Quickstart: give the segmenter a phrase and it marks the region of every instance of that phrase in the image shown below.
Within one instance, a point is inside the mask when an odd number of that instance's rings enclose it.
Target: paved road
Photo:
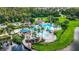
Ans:
[[[75,31],[74,32],[74,43],[73,41],[70,45],[60,51],[79,51],[79,27],[76,27]]]

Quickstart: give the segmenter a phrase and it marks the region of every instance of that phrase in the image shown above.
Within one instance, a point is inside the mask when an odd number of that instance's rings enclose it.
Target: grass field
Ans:
[[[63,17],[59,17],[59,22],[61,23],[65,21],[65,20],[69,20],[64,16]]]

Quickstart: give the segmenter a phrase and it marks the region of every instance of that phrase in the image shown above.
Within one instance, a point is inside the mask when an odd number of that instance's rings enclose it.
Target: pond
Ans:
[[[13,44],[11,45],[6,42],[5,42],[1,45],[3,46],[3,50],[6,51],[30,51],[32,50],[26,47],[22,44],[19,45],[15,43],[11,43]]]
[[[29,49],[23,45],[22,44],[20,45],[16,45],[12,47],[12,51],[31,51],[31,49]]]

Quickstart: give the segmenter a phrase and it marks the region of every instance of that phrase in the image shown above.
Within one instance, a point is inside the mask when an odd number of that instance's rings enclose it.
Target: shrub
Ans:
[[[0,28],[0,34],[2,34],[3,30],[3,28]]]
[[[2,35],[4,36],[0,36],[0,40],[9,40],[10,38],[10,36],[6,35]]]

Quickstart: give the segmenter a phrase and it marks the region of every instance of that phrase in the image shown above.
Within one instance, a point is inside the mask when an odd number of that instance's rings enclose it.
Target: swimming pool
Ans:
[[[47,23],[43,23],[45,24],[40,24],[38,25],[42,27],[46,30],[54,30],[53,24]]]

